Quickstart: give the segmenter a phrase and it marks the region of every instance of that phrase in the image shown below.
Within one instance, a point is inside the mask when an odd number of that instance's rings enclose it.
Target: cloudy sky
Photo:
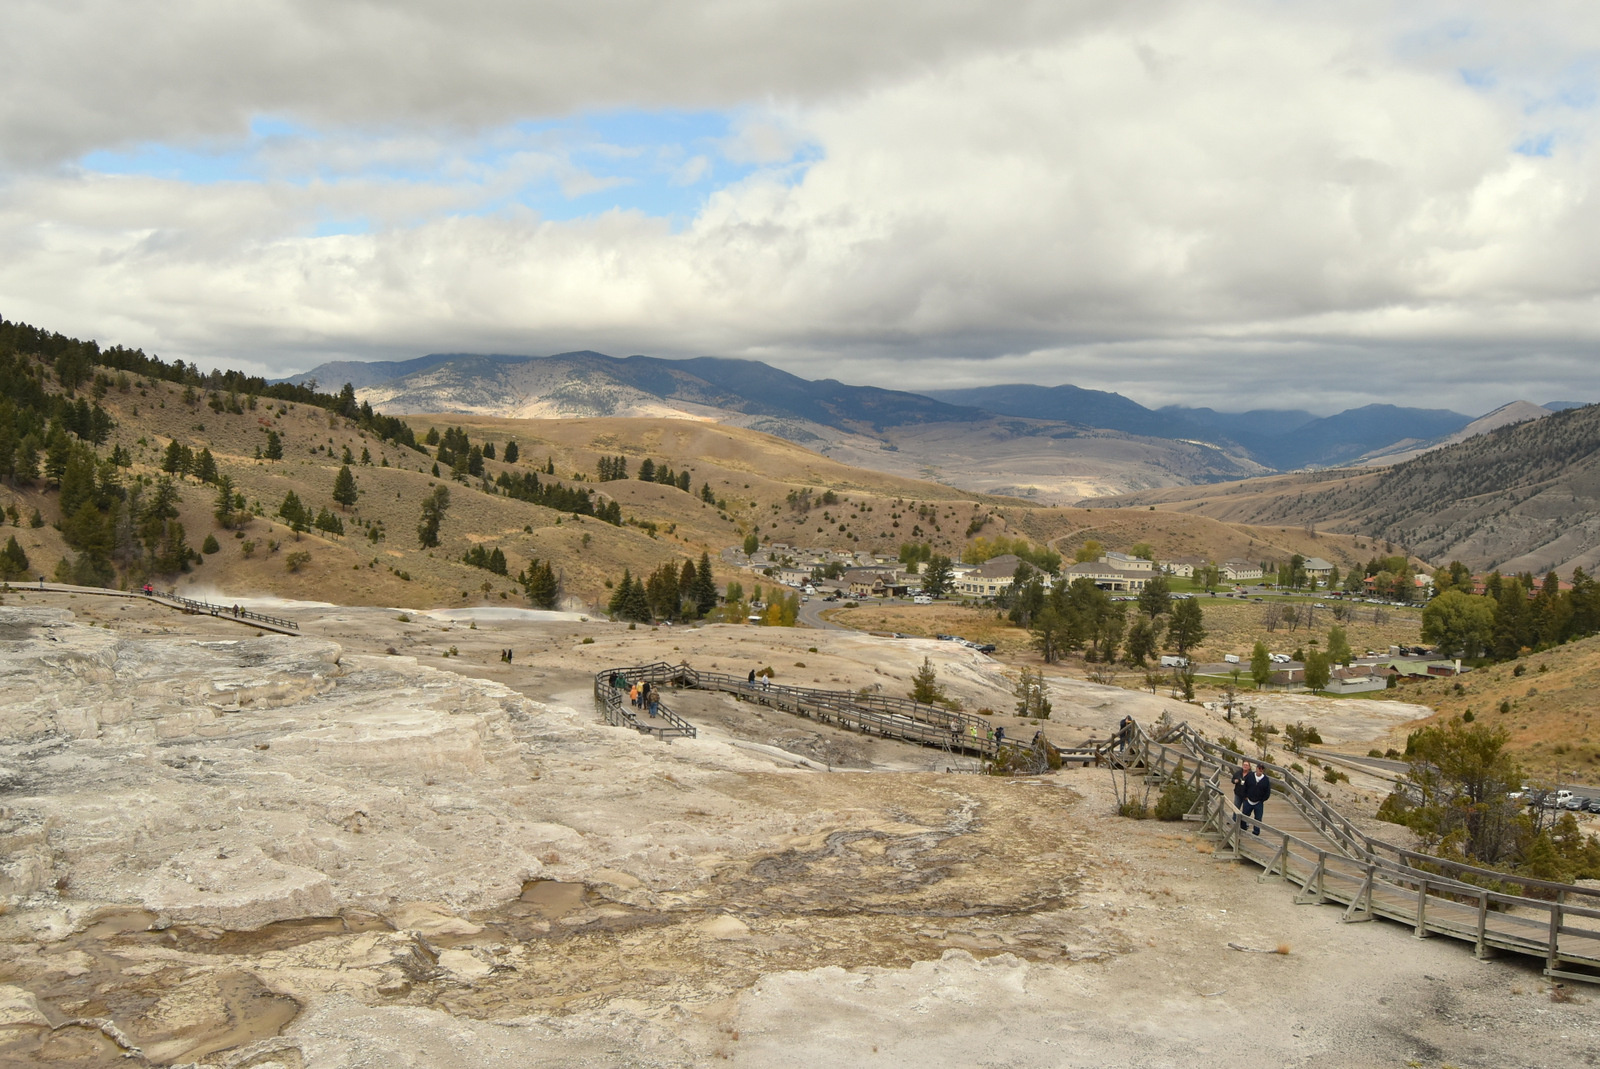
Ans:
[[[440,351],[745,356],[807,376],[905,388],[1031,382],[1115,389],[1142,402],[1336,409],[1378,400],[1479,413],[1508,400],[1600,400],[1599,7],[1590,0],[1506,3],[1093,0],[681,0],[389,0],[9,0],[9,61],[0,71],[0,315],[214,366],[290,374],[329,359],[396,359]]]

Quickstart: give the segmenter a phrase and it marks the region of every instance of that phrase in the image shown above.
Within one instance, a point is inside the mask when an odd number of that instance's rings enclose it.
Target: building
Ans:
[[[1329,562],[1319,557],[1311,557],[1304,562],[1304,571],[1309,578],[1320,584],[1326,584],[1330,578],[1334,566]]]
[[[851,597],[874,597],[897,596],[905,594],[908,588],[893,571],[867,568],[848,569],[841,580]]]
[[[1263,574],[1259,564],[1237,559],[1230,559],[1223,562],[1221,566],[1223,577],[1232,582],[1261,579]]]
[[[953,589],[958,594],[969,597],[994,598],[1011,587],[1018,565],[1023,563],[1015,554],[1003,554],[975,567],[953,579]]]
[[[1193,578],[1197,570],[1203,567],[1208,563],[1205,558],[1192,556],[1176,558],[1159,562],[1159,566],[1166,574],[1177,577]]]
[[[1121,571],[1154,574],[1154,563],[1147,559],[1132,556],[1117,552],[1110,552],[1100,558],[1100,562]]]
[[[1150,579],[1154,577],[1154,571],[1125,570],[1111,565],[1103,557],[1100,561],[1078,563],[1062,569],[1062,583],[1069,584],[1083,577],[1094,582],[1102,590],[1136,593],[1143,590]]]

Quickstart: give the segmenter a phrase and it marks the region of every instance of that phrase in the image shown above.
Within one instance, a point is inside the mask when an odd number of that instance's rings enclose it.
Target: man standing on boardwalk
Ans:
[[[1241,828],[1253,815],[1255,823],[1253,834],[1260,835],[1265,801],[1270,797],[1271,784],[1264,768],[1258,764],[1246,778],[1244,783],[1245,795],[1245,804],[1242,811]]]

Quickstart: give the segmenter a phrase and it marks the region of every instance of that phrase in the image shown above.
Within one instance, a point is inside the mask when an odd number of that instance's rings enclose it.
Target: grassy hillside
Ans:
[[[1311,473],[1249,480],[1240,483],[1151,491],[1116,499],[1110,504],[1136,508],[1151,506],[1251,524],[1317,524],[1332,530],[1370,532],[1439,565],[1457,558],[1475,570],[1529,571],[1591,569],[1600,563],[1600,406],[1588,406],[1500,429],[1386,469]]]
[[[1600,636],[1571,643],[1467,674],[1457,680],[1433,680],[1403,687],[1397,694],[1400,700],[1423,703],[1439,711],[1429,722],[1472,713],[1477,722],[1507,730],[1511,749],[1531,777],[1600,785],[1600,728],[1591,697],[1600,686]],[[1404,731],[1397,732],[1393,745],[1404,747]]]
[[[163,477],[163,460],[174,441],[196,454],[208,449],[220,474],[232,480],[252,515],[239,530],[224,529],[213,516],[217,490],[193,477],[177,476],[177,514],[192,549],[214,536],[220,546],[183,575],[156,576],[160,584],[239,594],[264,592],[350,603],[419,605],[522,601],[514,575],[533,559],[552,562],[575,605],[595,605],[625,567],[637,574],[737,544],[753,531],[766,541],[895,555],[902,542],[917,541],[957,558],[972,537],[1020,536],[1071,554],[1090,538],[1113,550],[1148,542],[1159,556],[1245,557],[1263,561],[1317,553],[1345,567],[1360,558],[1360,540],[1317,534],[1297,527],[1255,528],[1162,511],[1054,509],[843,464],[761,432],[704,421],[660,418],[536,419],[407,416],[417,437],[459,426],[476,447],[492,443],[497,458],[483,463],[487,480],[530,475],[593,491],[597,503],[614,503],[625,522],[621,526],[485,491],[476,477],[463,482],[434,476],[434,456],[377,437],[375,425],[313,403],[198,391],[192,368],[95,376],[93,345],[57,338],[79,366],[69,376],[62,353],[42,362],[28,356],[7,387],[50,420],[62,397],[91,398],[111,421],[110,433],[93,447],[102,461],[115,453],[127,463],[100,471],[150,499]],[[28,574],[51,576],[70,552],[61,532],[60,493],[49,476],[0,486],[0,506],[15,506],[21,523],[9,529],[29,557]],[[329,508],[343,519],[345,535],[289,532],[278,508],[291,491],[313,512]],[[633,475],[647,459],[689,476],[690,490],[634,478],[599,482],[602,460],[621,456]],[[415,535],[422,501],[440,483],[453,495],[437,549],[424,550]],[[333,503],[334,479],[348,450],[360,496],[347,511]],[[463,564],[462,557],[474,545],[502,551],[510,577]],[[35,414],[29,435],[42,445],[57,432]],[[505,464],[506,445],[514,439],[521,449],[517,464]],[[282,444],[281,459],[263,458],[274,435]],[[35,529],[27,521],[36,508],[46,523]]]

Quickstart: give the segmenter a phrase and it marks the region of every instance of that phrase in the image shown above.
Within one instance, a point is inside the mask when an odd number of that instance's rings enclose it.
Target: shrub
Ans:
[[[311,554],[307,551],[297,551],[289,553],[285,558],[285,565],[287,572],[296,573],[311,561]]]
[[[593,637],[587,636],[582,639],[580,644],[593,644],[594,642]]]
[[[1198,791],[1187,782],[1183,761],[1180,759],[1179,764],[1171,775],[1156,801],[1153,812],[1156,819],[1166,821],[1180,820],[1194,805],[1198,796]]]
[[[213,534],[208,534],[205,539],[202,545],[202,552],[206,554],[212,554],[217,553],[220,549],[220,545]]]
[[[1337,770],[1331,766],[1327,766],[1324,770],[1323,778],[1327,783],[1349,782],[1349,778],[1346,773]]]

